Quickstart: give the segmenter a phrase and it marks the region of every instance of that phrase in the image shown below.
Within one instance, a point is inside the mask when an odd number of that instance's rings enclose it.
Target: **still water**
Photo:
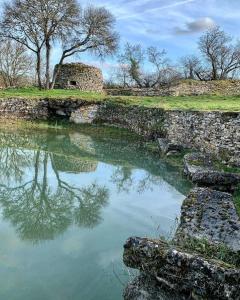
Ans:
[[[152,154],[135,136],[120,130],[95,127],[82,127],[84,128],[38,129],[0,128],[0,299],[9,300],[115,300],[122,299],[123,286],[130,278],[129,273],[122,263],[123,244],[129,236],[169,236],[173,230],[176,218],[179,214],[182,201],[189,188],[187,184],[181,176],[180,170],[159,159],[157,155]]]

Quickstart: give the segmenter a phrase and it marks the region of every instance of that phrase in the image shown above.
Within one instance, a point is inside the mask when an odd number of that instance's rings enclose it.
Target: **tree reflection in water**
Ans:
[[[102,219],[101,215],[103,207],[107,205],[109,200],[109,193],[107,188],[99,185],[95,182],[86,187],[75,185],[63,174],[69,173],[76,174],[83,172],[95,172],[99,161],[111,165],[113,170],[111,181],[119,192],[130,192],[132,189],[141,193],[166,181],[183,193],[189,190],[185,180],[181,178],[178,168],[169,168],[168,164],[161,161],[143,148],[140,142],[129,137],[125,140],[120,136],[112,137],[112,128],[110,137],[96,128],[96,132],[88,128],[86,134],[69,130],[63,131],[59,134],[54,130],[0,130],[0,199],[4,218],[13,224],[21,238],[35,242],[53,239],[66,230],[72,224],[82,227],[92,228],[100,223]],[[135,169],[143,171],[141,176],[135,177]]]
[[[144,174],[144,177],[140,179],[135,180],[133,175],[133,171],[132,167],[126,166],[118,166],[115,171],[112,175],[111,177],[111,181],[116,185],[118,192],[124,192],[128,193],[129,191],[135,187],[137,192],[140,194],[147,190],[152,190],[154,185],[159,184],[163,181],[161,177],[153,175],[154,174],[148,173]]]
[[[95,227],[101,220],[101,208],[107,204],[109,196],[108,191],[105,187],[101,187],[94,183],[88,187],[78,188],[62,180],[58,170],[55,165],[52,153],[45,152],[38,150],[30,152],[21,150],[21,157],[19,154],[19,150],[12,148],[10,153],[8,148],[0,149],[0,167],[2,171],[1,177],[8,184],[0,184],[0,199],[3,209],[3,215],[5,219],[10,220],[15,227],[21,239],[37,242],[43,240],[53,239],[58,235],[64,232],[71,224],[75,224],[86,227]],[[34,166],[30,181],[23,182],[23,175],[27,167],[30,167],[31,161]],[[49,184],[49,166],[52,169],[57,183],[56,187]],[[9,180],[11,176],[20,184],[18,186],[10,187]]]

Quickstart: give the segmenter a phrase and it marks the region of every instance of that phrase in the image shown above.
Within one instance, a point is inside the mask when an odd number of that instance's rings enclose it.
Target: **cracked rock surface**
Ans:
[[[207,188],[195,188],[190,193],[183,203],[181,211],[181,222],[176,235],[178,240],[189,238],[199,238],[197,239],[205,238],[212,242],[223,243],[233,251],[240,251],[240,220],[235,208],[232,195],[230,194],[212,190]]]
[[[180,295],[178,299],[184,299],[184,295],[190,299],[226,299],[235,300],[240,299],[240,270],[217,261],[208,260],[197,254],[184,252],[176,247],[170,246],[162,241],[152,240],[144,238],[133,237],[128,239],[124,247],[124,262],[126,266],[138,269],[144,273],[154,277],[158,283],[158,287],[155,291],[155,298],[150,298],[151,293],[154,295],[154,291],[143,294],[146,289],[146,285],[139,286],[139,281],[136,281],[138,293],[133,296],[128,287],[125,293],[125,300],[136,299],[136,300],[161,299],[162,293],[160,287],[177,292]],[[151,290],[151,284],[149,288]]]

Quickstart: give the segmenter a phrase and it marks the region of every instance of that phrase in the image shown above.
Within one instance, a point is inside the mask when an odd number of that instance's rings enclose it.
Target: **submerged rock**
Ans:
[[[125,299],[140,299],[144,300],[161,299],[161,291],[159,287],[163,287],[187,296],[191,295],[191,299],[229,299],[235,300],[240,299],[240,270],[231,266],[223,264],[221,261],[208,260],[197,254],[191,254],[177,248],[169,245],[163,241],[135,237],[127,240],[124,249],[124,262],[126,266],[139,269],[143,273],[155,278],[155,283],[158,282],[158,286],[155,291],[151,291],[151,285],[147,288],[141,288],[136,295],[130,293],[135,289],[126,288]],[[155,294],[155,298],[149,297]],[[126,297],[132,294],[132,298]],[[136,281],[137,286],[140,284]],[[178,299],[182,299],[180,295]]]
[[[230,194],[205,188],[195,188],[190,193],[183,203],[181,211],[181,221],[176,236],[179,242],[184,239],[189,238],[206,239],[212,242],[223,243],[228,247],[234,251],[240,251],[240,220],[235,208],[232,195]]]
[[[235,173],[223,172],[219,171],[214,168],[214,164],[209,155],[205,155],[201,153],[193,153],[184,155],[184,173],[191,179],[194,184],[195,182],[198,186],[205,187],[210,187],[214,189],[222,191],[233,192],[237,187],[240,182],[240,175]]]

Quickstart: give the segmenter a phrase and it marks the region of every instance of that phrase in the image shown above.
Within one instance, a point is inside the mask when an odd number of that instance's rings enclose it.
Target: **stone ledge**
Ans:
[[[226,172],[217,171],[214,167],[213,162],[210,156],[205,154],[199,153],[192,153],[184,155],[184,172],[192,181],[194,183],[201,187],[209,187],[217,190],[229,192],[233,192],[237,187],[240,182],[240,175],[238,174]]]
[[[162,241],[151,240],[146,238],[133,237],[133,238],[128,239],[124,247],[124,255],[123,257],[125,265],[131,268],[136,268],[143,272],[152,276],[158,281],[161,286],[165,286],[165,288],[176,291],[182,294],[193,295],[193,294],[202,299],[230,299],[234,300],[239,299],[240,295],[240,270],[230,266],[225,265],[218,261],[207,260],[198,254],[190,254],[169,245]]]

